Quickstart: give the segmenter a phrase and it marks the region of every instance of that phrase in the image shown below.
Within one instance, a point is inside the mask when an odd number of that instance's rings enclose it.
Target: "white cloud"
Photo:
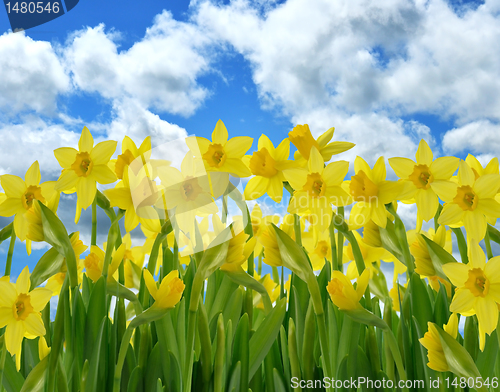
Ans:
[[[50,43],[42,41],[36,41],[28,37],[23,33],[4,33],[0,38],[0,108],[4,109],[5,115],[12,110],[17,111],[26,109],[44,113],[54,113],[56,106],[56,99],[58,95],[67,92],[70,87],[69,78],[53,48]]]
[[[94,28],[89,28],[74,33],[68,41],[68,46],[64,51],[66,65],[71,71],[75,85],[84,91],[97,92],[108,99],[121,99],[126,96],[135,99],[145,108],[153,107],[159,110],[182,115],[191,115],[203,102],[209,94],[208,90],[197,83],[197,78],[209,71],[209,46],[213,43],[195,25],[174,20],[169,12],[165,11],[156,16],[153,26],[148,28],[143,39],[135,43],[130,49],[120,51],[118,43],[121,36],[112,30],[107,32],[102,24]]]
[[[444,149],[450,153],[457,153],[465,151],[488,154],[497,156],[500,149],[500,126],[489,121],[483,120],[469,123],[461,127],[451,129],[444,135],[442,143]],[[487,155],[483,158],[487,159]]]

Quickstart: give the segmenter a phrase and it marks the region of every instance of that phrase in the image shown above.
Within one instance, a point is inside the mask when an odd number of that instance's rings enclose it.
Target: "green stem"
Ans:
[[[488,231],[486,231],[485,237],[484,239],[486,248],[487,256],[488,260],[494,257],[492,252],[490,240],[490,236]]]
[[[228,207],[227,194],[225,194],[223,195],[222,204],[222,215],[221,222],[226,225],[228,212]]]
[[[191,392],[191,386],[193,366],[194,347],[196,322],[200,297],[203,287],[203,281],[202,276],[198,273],[196,273],[193,282],[191,292],[188,320],[188,329],[186,339],[186,351],[187,353],[183,370],[184,371],[183,380],[184,392]]]
[[[331,250],[332,264],[332,269],[335,270],[339,270],[337,253],[337,249],[335,237],[335,228],[333,222],[335,218],[335,213],[332,217],[332,221],[329,227],[330,241]]]
[[[437,232],[439,225],[438,220],[440,215],[443,208],[441,204],[439,204],[438,207],[437,211],[434,218],[434,224],[435,232]]]
[[[387,210],[394,216],[395,220],[395,231],[398,238],[403,255],[403,258],[410,278],[414,271],[414,261],[412,256],[410,253],[409,248],[406,231],[405,227],[402,221],[396,212],[392,203],[386,205]]]
[[[97,241],[97,196],[96,196],[93,201],[92,206],[92,222],[91,241],[91,245],[95,245],[97,244],[96,239]]]
[[[301,246],[302,246],[301,232],[300,221],[300,217],[296,214],[294,214],[294,228],[295,238],[295,242]]]
[[[129,326],[125,332],[121,342],[117,364],[115,368],[113,388],[113,392],[120,392],[121,375],[123,366],[126,356],[134,328],[131,328],[129,324]]]
[[[5,363],[7,348],[6,350],[5,334],[6,333],[4,333],[1,338],[2,348],[0,360],[0,387],[3,386],[3,379]]]
[[[358,271],[358,274],[361,275],[365,269],[365,263],[358,243],[355,236],[352,232],[347,232],[346,237],[351,245],[352,250]],[[366,288],[364,296],[365,298],[365,308],[371,312],[371,295],[369,285]]]
[[[337,261],[338,269],[339,271],[343,271],[343,253],[344,239],[344,235],[339,231],[338,230],[337,251]],[[337,209],[337,213],[344,221],[344,207],[338,207]]]
[[[258,257],[258,272],[257,272],[260,277],[262,273],[262,261],[263,257],[262,252],[261,252]]]
[[[468,261],[467,248],[467,244],[461,228],[452,228],[452,230],[456,237],[462,263],[464,264],[468,264],[469,260]]]
[[[11,267],[16,237],[14,226],[13,224],[12,227],[10,242],[7,257],[5,269],[5,276],[9,276],[11,272]]]

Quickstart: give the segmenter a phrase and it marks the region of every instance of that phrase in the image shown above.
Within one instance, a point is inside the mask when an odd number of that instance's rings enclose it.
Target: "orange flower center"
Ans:
[[[305,184],[303,189],[304,191],[308,191],[309,195],[313,197],[320,197],[324,195],[326,190],[326,187],[319,173],[311,173],[313,174],[308,174],[306,184]]]
[[[14,316],[16,320],[26,320],[30,313],[32,313],[34,310],[31,304],[30,300],[30,296],[26,294],[20,294],[15,302],[13,308]]]
[[[317,245],[315,250],[317,254],[321,257],[327,257],[329,252],[329,247],[326,241],[323,240],[318,242],[318,245]]]
[[[488,294],[490,284],[489,280],[485,275],[483,270],[479,268],[475,268],[468,271],[468,279],[465,284],[465,287],[470,290],[473,295],[477,297],[479,296],[484,297]]]
[[[96,270],[100,270],[99,264],[99,260],[98,256],[94,253],[91,253],[85,258],[84,263],[86,269],[89,270],[95,269]]]
[[[123,154],[119,155],[118,156],[115,165],[115,172],[117,176],[119,179],[123,179],[123,174],[126,167],[127,166],[131,164],[134,160],[135,159],[132,153],[128,148]]]
[[[212,167],[219,168],[224,165],[226,159],[226,155],[223,148],[222,144],[212,143],[209,147],[206,153],[202,156],[204,160],[208,163],[208,165]]]
[[[473,212],[476,208],[478,203],[478,199],[476,195],[470,186],[462,186],[457,188],[457,194],[453,200],[453,202],[457,204],[462,210],[466,211],[468,210]]]
[[[415,165],[413,173],[408,177],[414,184],[418,189],[429,189],[431,183],[433,182],[434,178],[427,165]]]
[[[81,152],[76,155],[76,159],[74,163],[71,165],[71,169],[75,171],[76,174],[80,177],[87,177],[91,172],[93,167],[93,163],[88,152]]]
[[[260,150],[254,152],[249,164],[250,165],[250,169],[254,175],[256,175],[268,178],[275,176],[278,172],[275,168],[275,161],[265,147]]]
[[[350,193],[354,200],[360,202],[371,202],[374,198],[376,199],[378,195],[378,187],[374,182],[370,180],[363,170],[360,170],[356,175],[351,178],[350,189]]]
[[[181,193],[184,200],[189,201],[195,201],[197,198],[203,191],[202,187],[198,184],[198,182],[197,178],[195,178],[187,177],[185,181],[181,184]]]
[[[45,200],[42,195],[40,187],[31,185],[26,190],[22,197],[23,208],[24,207],[27,211],[31,208],[33,204],[33,200],[39,200],[45,204]]]
[[[342,282],[337,278],[333,278],[329,283],[327,287],[328,293],[332,296],[344,296],[343,292],[344,286]]]

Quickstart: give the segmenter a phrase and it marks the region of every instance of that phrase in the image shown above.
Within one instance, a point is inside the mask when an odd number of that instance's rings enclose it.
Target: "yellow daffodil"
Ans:
[[[0,176],[0,182],[5,193],[5,199],[0,205],[0,216],[8,217],[14,215],[14,227],[16,235],[21,241],[27,240],[26,244],[29,255],[31,251],[31,241],[28,237],[28,229],[29,223],[27,215],[29,211],[33,211],[34,201],[37,200],[47,205],[51,199],[53,208],[59,193],[55,191],[55,181],[51,181],[40,184],[41,176],[38,161],[35,161],[26,172],[24,180],[19,177],[13,175],[7,174]]]
[[[201,171],[195,160],[190,155],[186,155],[181,164],[181,171],[173,167],[162,167],[158,169],[158,175],[163,186],[162,193],[167,203],[169,211],[169,216],[173,217],[175,214],[175,220],[171,219],[173,224],[175,224],[187,235],[194,239],[194,228],[196,216],[201,217],[216,213],[218,209],[212,198],[209,179],[203,169]]]
[[[0,329],[6,326],[5,335],[5,342],[7,349],[11,354],[16,356],[16,367],[19,372],[21,359],[21,347],[23,336],[32,339],[36,337],[45,335],[46,331],[40,313],[52,296],[52,291],[45,288],[36,288],[30,291],[30,272],[26,266],[16,280],[16,285],[6,280],[0,280]]]
[[[274,282],[268,273],[262,278],[256,273],[254,273],[254,278],[262,283],[269,295],[272,304],[279,298],[280,292],[280,285]],[[254,306],[258,308],[264,310],[264,305],[262,297],[259,293],[255,292],[253,299]]]
[[[229,246],[227,252],[227,257],[225,262],[220,268],[221,270],[226,271],[238,271],[242,269],[242,265],[247,261],[255,246],[256,239],[253,237],[249,239],[249,235],[243,232],[245,231],[239,230],[238,234],[233,236],[229,241]]]
[[[424,337],[419,339],[420,343],[428,350],[428,367],[436,371],[443,372],[450,371],[444,352],[441,342],[439,334],[434,323],[428,322],[428,331],[424,335]]]
[[[483,351],[485,342],[484,333],[491,334],[497,326],[498,320],[498,303],[500,303],[500,256],[491,258],[487,263],[485,255],[478,243],[473,240],[469,242],[469,264],[455,263],[448,263],[442,266],[444,272],[453,285],[457,287],[450,307],[450,311],[460,313],[467,316],[475,313],[478,319],[480,336],[480,347]]]
[[[498,158],[492,158],[488,164],[484,168],[482,165],[477,159],[477,158],[470,154],[469,153],[465,160],[466,162],[471,168],[474,173],[476,180],[481,176],[488,174],[499,174],[499,163]]]
[[[294,161],[288,161],[289,151],[289,139],[284,139],[276,149],[271,141],[266,135],[262,135],[259,139],[258,146],[258,151],[255,151],[252,156],[245,156],[243,160],[249,166],[250,170],[254,177],[249,180],[245,188],[244,194],[245,200],[253,200],[258,198],[267,193],[271,199],[278,203],[281,201],[283,193],[283,182],[285,178],[282,171],[293,166]]]
[[[88,256],[84,260],[85,271],[88,277],[95,283],[101,277],[104,263],[105,252],[97,246],[92,245]],[[119,277],[117,271],[119,266],[123,260],[126,248],[123,242],[112,254],[112,258],[108,267],[108,283]]]
[[[407,283],[403,286],[397,283],[395,283],[389,292],[389,295],[392,301],[393,308],[396,312],[400,312],[400,302],[402,303],[406,291]]]
[[[154,304],[152,306],[164,309],[171,309],[179,302],[182,296],[185,286],[181,279],[178,277],[179,273],[177,270],[174,270],[164,277],[158,289],[157,284],[150,272],[146,268],[143,271],[143,277],[149,292],[155,300]]]
[[[496,218],[500,217],[500,204],[494,199],[500,186],[500,174],[485,174],[475,179],[475,175],[472,169],[464,160],[459,163],[458,184],[451,181],[441,183],[438,187],[434,187],[440,198],[446,202],[437,222],[442,225],[448,225],[454,227],[464,225],[466,230],[468,238],[480,241],[484,238],[487,226],[487,218]]]
[[[348,142],[335,142],[329,143],[333,136],[335,128],[333,127],[328,130],[316,139],[312,136],[308,124],[298,125],[289,133],[289,140],[294,144],[297,149],[294,155],[294,159],[300,164],[305,165],[310,155],[311,148],[314,147],[319,151],[325,162],[327,162],[331,159],[333,155],[339,154],[353,148],[355,144]]]
[[[439,186],[440,182],[449,180],[458,167],[459,163],[459,159],[455,157],[441,157],[434,160],[432,151],[423,138],[420,142],[416,155],[416,162],[407,158],[390,158],[389,163],[395,172],[402,180],[404,184],[404,194],[400,195],[404,202],[409,203],[417,202],[417,230],[419,230],[423,220],[428,221],[434,217],[438,208],[439,204],[438,196],[433,187]]]
[[[260,255],[263,249],[261,242],[260,243],[259,238],[263,231],[267,229],[268,223],[271,222],[278,226],[280,220],[280,216],[276,214],[263,217],[262,211],[259,205],[255,204],[252,210],[250,215],[253,233],[253,235],[257,240],[254,252],[256,256]]]
[[[70,242],[75,254],[77,265],[78,280],[80,283],[82,278],[83,264],[81,259],[80,261],[80,255],[87,250],[88,246],[85,245],[79,238],[79,232],[75,232],[70,238]],[[66,262],[64,261],[61,266],[60,272],[57,273],[48,279],[47,283],[45,287],[53,291],[53,295],[59,295],[61,289],[65,279],[67,271]]]
[[[138,246],[132,247],[132,243],[130,233],[127,233],[122,239],[122,243],[125,247],[124,255],[123,256],[124,264],[125,286],[129,288],[139,288],[140,282],[140,276],[137,272],[141,270],[144,265],[145,254],[144,251],[143,246]]]
[[[284,175],[295,191],[288,207],[288,212],[302,216],[307,215],[312,219],[311,224],[320,232],[328,228],[331,222],[332,214],[332,203],[336,206],[342,206],[347,205],[351,202],[351,198],[341,187],[344,178],[348,171],[349,163],[345,161],[332,162],[325,167],[323,158],[317,148],[313,147],[311,150],[307,168],[298,168],[285,170]]]
[[[150,230],[160,232],[161,228],[158,214],[152,206],[158,199],[159,193],[155,182],[145,175],[142,169],[137,176],[128,169],[123,172],[122,180],[112,189],[105,190],[103,193],[109,199],[111,207],[118,207],[126,211],[124,225],[127,232],[132,231],[140,223]]]
[[[257,238],[264,250],[264,258],[263,260],[267,265],[275,267],[283,266],[283,262],[281,256],[275,230],[271,227],[271,223],[276,224],[274,219],[270,219],[264,221],[264,222]],[[280,229],[293,239],[295,239],[294,228],[294,215],[287,214],[283,217],[283,221],[280,226]]]
[[[458,314],[456,313],[452,313],[449,318],[448,323],[443,326],[444,331],[445,331],[451,336],[456,339],[456,338],[458,334],[458,323],[459,325],[458,318]]]
[[[319,234],[317,241],[314,240],[313,232],[307,232],[302,235],[302,243],[304,247],[308,253],[311,264],[314,271],[318,271],[322,269],[325,264],[325,259],[332,263],[332,255],[331,244],[328,231],[324,231]]]
[[[355,290],[350,280],[340,271],[332,271],[332,280],[328,283],[327,290],[333,303],[341,310],[353,310],[363,308],[359,302],[361,298],[364,294],[369,281],[370,272],[366,269],[357,280],[357,285]]]
[[[356,203],[352,208],[349,217],[349,227],[354,230],[363,226],[372,219],[379,227],[385,228],[387,223],[387,215],[385,205],[397,199],[402,190],[402,184],[392,181],[385,180],[386,176],[386,170],[383,156],[379,158],[372,169],[368,165],[364,159],[358,156],[355,160],[355,174],[350,181],[346,181],[344,185],[349,191],[352,198]]]
[[[108,140],[101,142],[94,146],[93,138],[87,127],[84,127],[82,131],[78,146],[79,150],[68,147],[64,147],[54,150],[54,155],[63,169],[62,173],[57,181],[56,190],[63,191],[71,190],[76,187],[77,199],[77,205],[75,219],[75,224],[79,220],[82,208],[85,209],[91,205],[95,197],[97,189],[96,182],[103,184],[110,184],[117,180],[115,175],[108,166],[109,161],[116,148],[117,142]]]
[[[436,233],[431,227],[427,232],[422,231],[418,233],[414,230],[408,231],[407,235],[410,248],[410,252],[413,256],[415,260],[415,272],[419,274],[422,278],[428,278],[430,286],[436,291],[439,291],[440,287],[439,282],[443,283],[446,289],[449,298],[451,298],[451,283],[440,277],[438,277],[433,265],[431,257],[429,253],[427,245],[423,237],[424,236],[430,239],[450,253],[452,252],[451,230],[446,230],[444,226],[439,226],[439,227]]]
[[[212,134],[212,141],[202,137],[190,137],[186,138],[186,142],[192,154],[197,158],[203,160],[206,171],[211,172],[220,172],[229,173],[237,177],[249,177],[251,173],[247,166],[242,162],[242,158],[252,145],[253,139],[245,136],[241,137],[235,137],[228,140],[228,132],[223,122],[219,119]]]

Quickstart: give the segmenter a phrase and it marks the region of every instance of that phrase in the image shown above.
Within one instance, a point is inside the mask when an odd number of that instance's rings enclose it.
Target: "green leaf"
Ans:
[[[441,328],[435,324],[435,326],[439,334],[440,340],[448,366],[452,372],[460,377],[471,378],[481,377],[481,376],[473,360],[465,348],[461,346],[458,342]],[[488,390],[483,386],[482,388],[478,388],[477,390],[486,392]]]
[[[239,363],[241,366],[241,373],[239,389],[240,392],[247,392],[249,379],[248,375],[249,369],[249,322],[248,315],[246,312],[241,318],[236,329],[234,341],[233,364],[233,371]]]
[[[457,260],[449,253],[436,243],[430,239],[423,235],[422,237],[426,243],[433,265],[437,275],[438,276],[448,281],[450,281],[446,275],[443,271],[442,266],[445,264],[452,262],[457,262]]]
[[[412,308],[412,313],[418,322],[421,331],[425,334],[428,328],[427,324],[429,321],[434,322],[432,308],[428,293],[425,285],[419,275],[415,273],[411,276],[410,292],[410,296]]]
[[[142,371],[141,367],[137,366],[136,366],[132,372],[130,376],[129,383],[128,382],[127,392],[138,392],[143,390],[142,385]]]
[[[40,361],[36,367],[32,369],[28,376],[24,382],[20,391],[23,392],[35,392],[44,390],[45,381],[45,377],[46,371],[48,364],[48,357],[46,357],[41,361]]]
[[[98,337],[99,332],[102,327],[102,320],[106,316],[105,299],[106,301],[105,292],[105,284],[104,277],[101,276],[94,286],[90,296],[87,314],[90,316],[86,318],[85,333],[85,353],[84,358],[90,360],[93,350],[97,347],[95,343]]]
[[[440,281],[440,288],[435,301],[434,312],[434,318],[437,325],[443,325],[447,323],[450,317],[449,306],[446,289],[444,285]]]
[[[74,287],[78,284],[77,269],[75,254],[71,244],[70,238],[65,227],[58,217],[47,207],[37,200],[41,209],[41,213],[44,237],[46,242],[53,246],[61,254],[65,257],[66,264],[70,279],[70,286]]]
[[[201,276],[202,282],[206,279],[226,261],[229,241],[232,237],[231,225],[223,230],[211,243],[208,248],[204,253],[197,271],[195,274]],[[213,244],[219,244],[214,246]]]
[[[31,284],[31,288],[33,289],[38,286],[46,280],[57,273],[59,273],[64,262],[64,256],[59,253],[56,248],[52,247],[40,258],[35,267],[30,277]]]
[[[137,296],[130,290],[120,283],[115,280],[114,278],[110,278],[108,282],[107,283],[107,293],[115,296],[118,297],[126,299],[131,302],[137,302],[138,300]],[[133,264],[135,263],[131,263],[129,264]]]
[[[492,377],[499,348],[498,336],[495,336],[499,333],[497,328],[491,335],[486,335],[486,338],[484,351],[481,351],[478,353],[476,363],[479,371],[483,377],[483,380],[489,377]]]
[[[287,392],[287,390],[283,381],[283,377],[276,368],[273,368],[273,378],[275,390],[277,392]]]
[[[3,228],[0,232],[0,244],[7,239],[11,238],[11,234],[13,226],[13,222],[11,222]]]
[[[487,230],[491,240],[499,244],[500,244],[500,231],[498,230],[494,227],[489,224]],[[1,241],[1,236],[0,239]]]
[[[98,390],[97,386],[98,380],[99,365],[101,358],[101,353],[103,346],[106,342],[103,341],[103,337],[104,331],[106,326],[107,316],[104,316],[101,321],[99,330],[94,343],[94,348],[92,353],[92,357],[89,363],[89,369],[86,382],[86,388],[85,392],[90,392]],[[92,318],[93,316],[88,318]]]
[[[398,238],[396,234],[394,223],[389,220],[387,220],[386,228],[379,227],[380,237],[381,237],[382,247],[387,250],[391,253],[400,261],[404,264],[404,258]]]
[[[253,290],[257,292],[262,295],[264,305],[268,313],[272,308],[272,304],[268,293],[265,287],[258,281],[242,269],[238,271],[225,271],[228,277],[233,281],[238,284]]]
[[[250,365],[249,378],[252,378],[262,362],[277,336],[279,332],[286,310],[286,298],[281,298],[277,303],[273,310],[269,313],[250,339]]]
[[[343,312],[355,321],[363,324],[370,325],[386,330],[390,329],[385,322],[371,312],[363,308],[359,308],[352,310],[340,310]]]

